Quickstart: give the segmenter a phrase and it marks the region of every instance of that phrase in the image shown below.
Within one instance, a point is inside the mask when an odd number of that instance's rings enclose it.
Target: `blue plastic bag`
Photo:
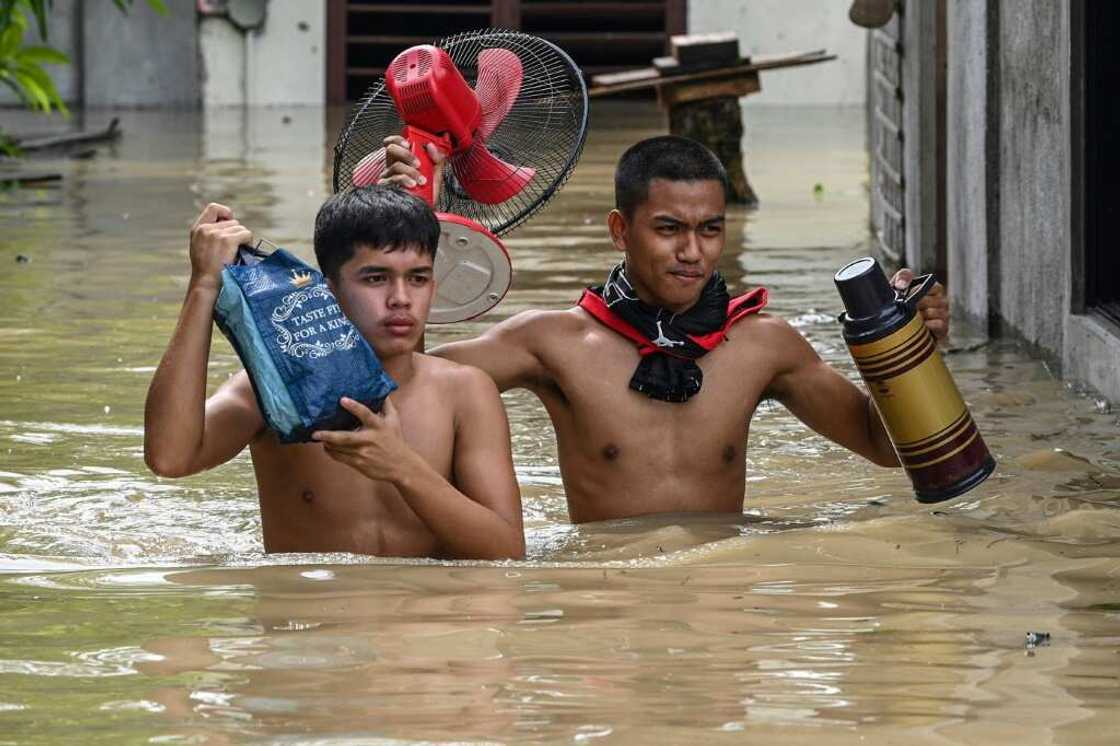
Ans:
[[[342,311],[321,273],[281,248],[269,254],[242,245],[236,262],[222,270],[222,287],[213,313],[218,327],[230,341],[249,374],[263,417],[282,443],[308,442],[314,430],[354,429],[360,423],[338,403],[346,395],[378,412],[386,396],[398,387],[384,371],[372,349]]]

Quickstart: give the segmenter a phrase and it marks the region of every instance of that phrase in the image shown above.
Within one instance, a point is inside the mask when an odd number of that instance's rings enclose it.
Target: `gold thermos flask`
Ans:
[[[840,317],[844,339],[877,407],[901,463],[909,475],[920,503],[933,503],[961,495],[984,481],[996,466],[939,352],[935,341],[917,310],[917,304],[935,283],[932,274],[916,278],[907,292],[893,290],[877,261],[869,256],[845,264],[834,278],[846,310]]]

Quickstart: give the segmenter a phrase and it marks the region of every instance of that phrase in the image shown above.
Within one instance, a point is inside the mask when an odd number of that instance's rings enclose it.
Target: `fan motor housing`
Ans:
[[[456,150],[469,148],[473,140],[473,134],[481,119],[481,106],[477,96],[444,50],[432,45],[418,45],[405,50],[391,62],[385,78],[386,86],[405,123],[432,133],[448,133]]]

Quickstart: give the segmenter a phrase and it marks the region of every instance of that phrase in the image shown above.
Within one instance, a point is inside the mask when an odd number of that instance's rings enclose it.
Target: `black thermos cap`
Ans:
[[[896,296],[878,262],[873,257],[863,257],[847,264],[836,273],[834,280],[846,310],[848,318],[857,319],[878,316],[885,308],[894,304]]]

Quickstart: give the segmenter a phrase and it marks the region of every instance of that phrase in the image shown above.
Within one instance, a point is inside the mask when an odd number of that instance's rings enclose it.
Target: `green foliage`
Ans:
[[[30,14],[36,21],[41,39],[46,40],[46,13],[50,5],[50,0],[0,0],[0,82],[15,92],[26,105],[33,110],[48,113],[56,109],[65,115],[69,113],[60,97],[53,81],[43,66],[48,65],[69,64],[69,59],[65,54],[47,46],[27,46],[24,40],[28,24],[26,14]]]
[[[19,156],[21,154],[21,150],[16,142],[10,137],[2,131],[0,131],[0,154],[11,157]]]
[[[29,11],[35,18],[41,40],[46,41],[47,37],[47,15],[53,4],[53,0],[0,0],[0,33],[6,32],[12,22],[13,17],[18,15],[22,18],[22,13]]]
[[[0,83],[14,91],[29,109],[47,114],[57,111],[67,117],[69,113],[51,77],[44,66],[70,64],[68,56],[46,44],[48,37],[47,18],[53,7],[53,0],[0,0]],[[19,154],[17,145],[0,130],[0,153],[11,155]],[[32,20],[35,24],[41,45],[28,44],[24,39]],[[164,0],[146,0],[147,5],[162,16],[169,12]],[[126,15],[134,4],[134,0],[113,0],[115,6]]]
[[[168,10],[164,0],[147,0],[147,4],[154,10],[161,15],[166,15]],[[122,13],[127,13],[130,8],[134,4],[134,0],[113,0],[114,4],[120,9]]]

